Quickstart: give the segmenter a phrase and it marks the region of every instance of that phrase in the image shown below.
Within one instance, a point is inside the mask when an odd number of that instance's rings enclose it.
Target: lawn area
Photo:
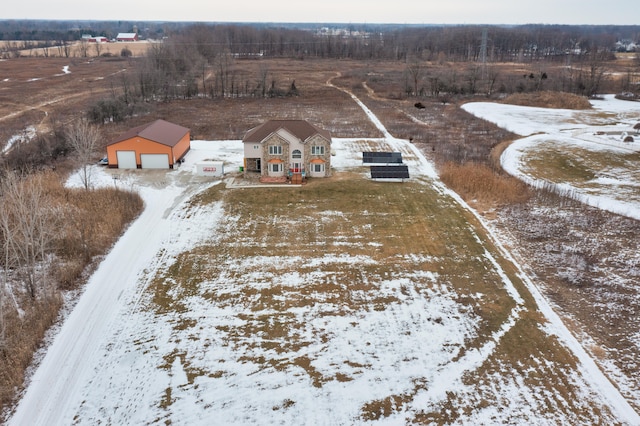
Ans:
[[[372,420],[427,423],[471,422],[586,423],[596,419],[613,419],[576,371],[576,359],[545,330],[545,323],[511,264],[504,260],[469,212],[422,178],[403,183],[373,182],[354,172],[339,172],[329,180],[316,180],[300,188],[263,188],[227,189],[222,183],[191,199],[184,207],[172,233],[199,232],[200,238],[189,250],[162,251],[143,300],[134,313],[136,323],[149,325],[123,334],[147,363],[169,375],[164,393],[149,400],[159,419],[174,420],[191,409],[189,418],[197,422],[213,409],[221,422],[343,424]],[[120,384],[111,382],[108,387],[115,391]],[[123,378],[135,373],[123,371]]]

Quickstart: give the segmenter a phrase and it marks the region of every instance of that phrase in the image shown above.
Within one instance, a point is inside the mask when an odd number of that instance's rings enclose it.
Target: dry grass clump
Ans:
[[[543,92],[525,93],[517,93],[509,96],[502,102],[504,103],[516,105],[549,108],[567,109],[578,110],[591,109],[592,107],[589,101],[586,97],[563,92],[541,91]]]
[[[442,181],[459,194],[467,201],[473,200],[493,206],[504,205],[525,202],[531,196],[530,191],[526,184],[516,178],[498,174],[487,166],[473,163],[457,164],[450,162],[441,166],[439,170]]]
[[[56,247],[60,256],[69,259],[80,257],[88,259],[105,252],[117,239],[125,225],[134,219],[142,209],[143,205],[141,198],[134,193],[113,188],[102,188],[89,191],[79,189],[66,189],[63,194],[68,204],[60,234]]]
[[[5,313],[6,340],[5,345],[0,346],[0,413],[13,401],[16,391],[24,381],[24,372],[32,361],[33,355],[38,349],[46,332],[56,319],[62,302],[61,298],[56,297],[41,301],[35,301],[32,305],[24,308],[21,317],[16,310]]]

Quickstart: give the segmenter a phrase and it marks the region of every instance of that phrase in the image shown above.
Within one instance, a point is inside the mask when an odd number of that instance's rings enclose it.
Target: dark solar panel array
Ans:
[[[363,152],[363,163],[384,164],[402,164],[402,154],[399,152]]]
[[[371,178],[374,179],[408,179],[409,177],[408,165],[395,165],[393,166],[370,166]]]

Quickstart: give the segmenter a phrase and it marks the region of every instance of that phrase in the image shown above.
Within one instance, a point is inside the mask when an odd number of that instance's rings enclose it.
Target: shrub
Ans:
[[[130,109],[126,102],[125,103],[122,99],[106,98],[98,101],[90,107],[87,113],[89,120],[94,123],[103,124],[109,122],[120,122],[130,115]]]
[[[487,166],[473,163],[466,163],[461,165],[450,162],[440,166],[440,176],[443,182],[459,194],[467,201],[475,200],[483,203],[487,203],[493,206],[525,202],[531,195],[530,191],[527,185],[516,178],[509,176],[500,175]]]
[[[592,107],[589,101],[586,97],[563,92],[558,92],[542,91],[544,92],[524,93],[519,93],[508,96],[503,102],[508,104],[549,108],[580,110],[585,109],[591,109]]]

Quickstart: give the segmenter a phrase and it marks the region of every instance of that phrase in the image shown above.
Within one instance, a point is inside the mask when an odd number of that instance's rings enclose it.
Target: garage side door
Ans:
[[[141,154],[141,165],[143,169],[169,169],[169,156],[166,154]]]
[[[117,151],[117,158],[118,168],[123,169],[133,169],[137,168],[135,151]]]

